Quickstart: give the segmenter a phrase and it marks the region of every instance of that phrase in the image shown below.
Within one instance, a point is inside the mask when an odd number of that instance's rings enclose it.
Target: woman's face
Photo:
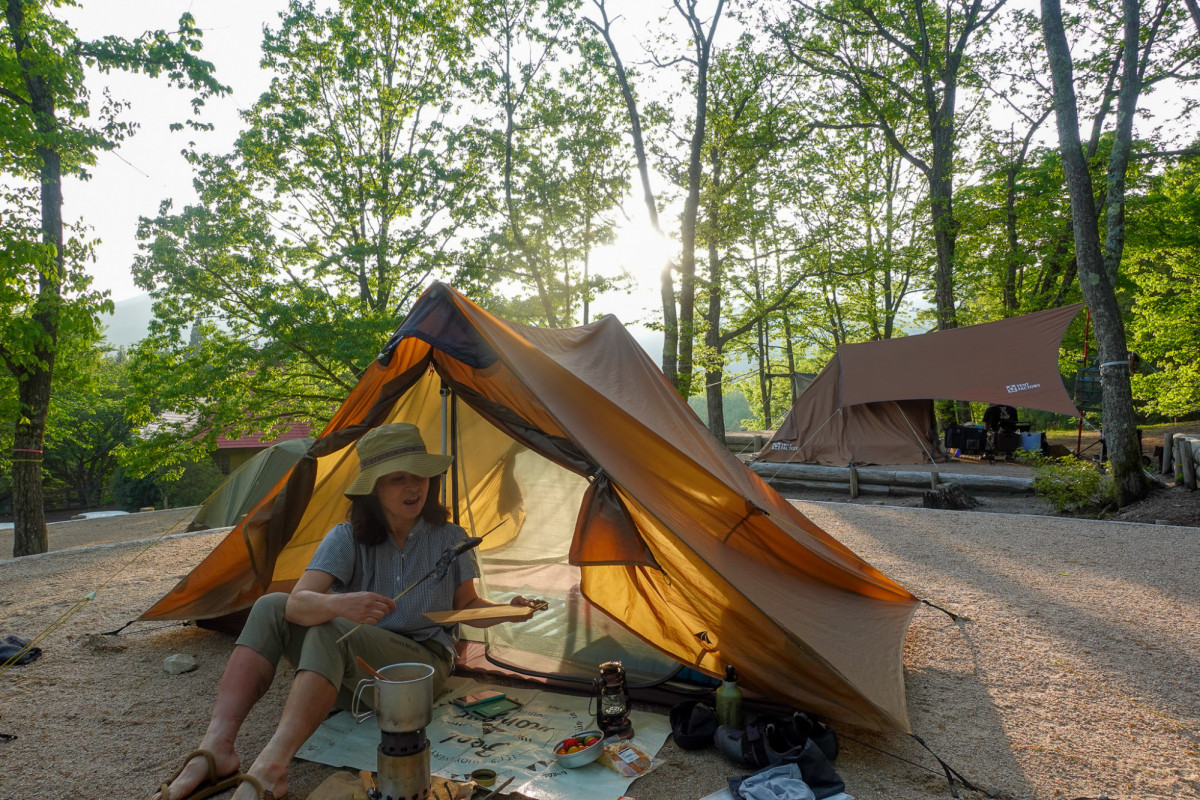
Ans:
[[[388,518],[409,522],[415,522],[425,504],[431,479],[401,471],[387,474],[377,480],[374,492]]]

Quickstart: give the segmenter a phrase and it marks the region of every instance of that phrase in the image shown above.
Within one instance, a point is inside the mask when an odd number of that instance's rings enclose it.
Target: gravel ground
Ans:
[[[977,785],[1001,798],[1172,798],[1200,796],[1200,610],[1195,577],[1200,560],[1200,532],[1193,528],[1011,514],[937,511],[867,502],[854,503],[793,501],[826,530],[918,595],[968,618],[957,621],[926,607],[914,617],[904,656],[912,727],[940,757]],[[222,532],[169,536],[130,564],[145,543],[120,541],[115,518],[51,526],[51,545],[69,549],[0,563],[0,634],[34,636],[59,624],[42,642],[43,658],[0,675],[0,732],[18,738],[0,742],[0,800],[147,797],[201,736],[231,639],[191,627],[138,623],[120,637],[98,636],[131,620],[168,590],[220,540]],[[908,800],[951,795],[935,760],[911,738],[839,726],[843,748],[836,765],[855,797]],[[643,800],[693,800],[718,789],[738,771],[712,750],[684,752],[668,740],[659,769],[633,783],[628,795]],[[287,683],[285,674],[248,719],[238,746],[245,762],[263,745],[277,717]],[[304,799],[332,770],[297,760],[291,771],[291,797]],[[201,666],[194,672],[171,677],[160,667],[165,656],[180,652],[197,656]],[[159,512],[159,520],[136,520],[139,531],[173,526],[182,512]],[[94,601],[81,599],[98,588]]]

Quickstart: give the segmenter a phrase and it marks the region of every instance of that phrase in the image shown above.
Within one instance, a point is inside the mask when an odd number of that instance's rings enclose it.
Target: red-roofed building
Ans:
[[[264,439],[261,435],[252,434],[232,440],[219,435],[216,440],[217,450],[214,457],[222,473],[229,474],[258,453],[273,445],[285,441],[306,438],[313,435],[312,427],[306,423],[294,423],[285,433],[273,439]]]

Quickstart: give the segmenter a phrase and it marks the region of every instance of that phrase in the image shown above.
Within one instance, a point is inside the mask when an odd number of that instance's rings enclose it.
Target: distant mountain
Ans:
[[[147,335],[150,322],[153,318],[152,299],[147,292],[134,297],[115,302],[115,311],[110,317],[106,316],[102,321],[104,325],[104,336],[108,343],[115,347],[128,347],[138,342]]]

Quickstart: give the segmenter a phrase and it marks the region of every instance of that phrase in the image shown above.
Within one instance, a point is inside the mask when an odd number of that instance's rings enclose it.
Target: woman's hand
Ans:
[[[372,592],[356,592],[333,595],[329,595],[336,607],[337,615],[358,623],[374,625],[396,609],[396,604],[391,598]]]
[[[509,621],[516,622],[525,621],[531,618],[536,608],[535,602],[518,595],[510,598],[509,605],[515,607],[522,607],[528,609],[527,613],[523,616],[510,618]]]
[[[519,595],[514,597],[506,604],[495,603],[478,596],[473,579],[462,582],[455,590],[453,608],[459,610],[470,608],[492,608],[508,606],[528,608],[527,614],[516,617],[507,617],[486,622],[476,621],[461,623],[477,628],[484,628],[505,622],[519,622],[528,620],[539,606],[539,601],[527,599]]]
[[[337,617],[344,617],[361,624],[375,624],[397,607],[395,602],[388,597],[369,592],[340,594],[329,592],[333,582],[333,575],[315,570],[306,570],[293,588],[287,601],[286,618],[290,622],[308,627],[325,623]]]

